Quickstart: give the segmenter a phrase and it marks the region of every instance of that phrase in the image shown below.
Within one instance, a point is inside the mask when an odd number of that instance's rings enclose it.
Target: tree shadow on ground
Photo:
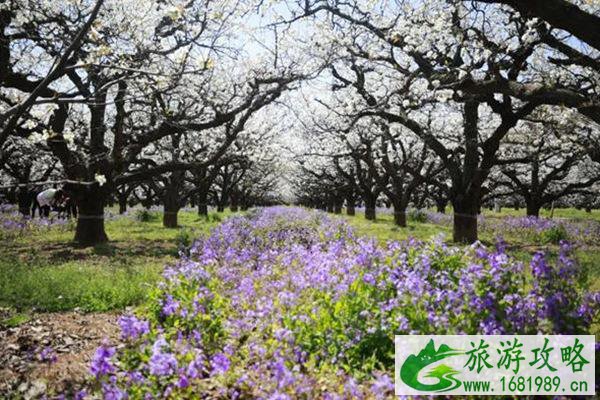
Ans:
[[[6,253],[17,257],[23,261],[46,260],[52,264],[73,261],[83,261],[99,257],[118,258],[153,257],[153,258],[176,257],[178,254],[177,244],[172,240],[147,240],[134,242],[121,240],[123,241],[112,241],[91,247],[83,247],[74,242],[54,242],[44,243],[33,247],[29,245],[13,243],[11,247]]]

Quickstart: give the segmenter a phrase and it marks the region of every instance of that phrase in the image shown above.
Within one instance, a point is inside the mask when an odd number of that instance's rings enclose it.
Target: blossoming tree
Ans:
[[[36,60],[24,56],[26,70],[52,70],[59,43],[73,44],[59,61],[60,72],[49,72],[43,82],[30,84],[36,87],[25,100],[7,111],[9,118],[2,135],[17,134],[36,138],[40,136],[36,121],[31,115],[49,107],[52,116],[40,118],[46,127],[41,137],[59,160],[68,182],[67,190],[76,198],[80,209],[75,237],[78,242],[88,245],[108,240],[104,231],[103,211],[106,198],[120,185],[142,181],[162,174],[188,170],[192,165],[174,160],[159,160],[147,155],[155,145],[170,141],[172,137],[189,132],[214,135],[211,157],[195,163],[195,167],[207,166],[223,154],[255,113],[278,98],[301,74],[281,61],[277,67],[272,67],[266,59],[258,57],[254,63],[241,65],[237,60],[243,49],[232,30],[249,9],[244,4],[225,1],[194,2],[164,1],[142,2],[132,0],[69,4],[40,2],[36,13],[15,4],[7,11],[4,7],[3,32],[23,32],[9,35],[12,41],[23,41],[23,53],[30,47],[44,56]],[[25,131],[17,129],[21,123],[32,127]],[[22,48],[11,42],[9,51]],[[51,16],[48,24],[38,15]],[[80,19],[86,23],[80,28]],[[29,33],[34,28],[38,34]]]

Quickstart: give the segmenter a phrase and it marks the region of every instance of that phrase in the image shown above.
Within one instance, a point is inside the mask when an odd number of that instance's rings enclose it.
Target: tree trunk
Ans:
[[[8,203],[13,204],[17,202],[17,193],[18,189],[16,188],[12,188],[7,191],[6,198],[8,202]]]
[[[502,209],[502,207],[499,201],[494,201],[492,206],[491,204],[489,207],[489,209],[494,211],[496,213],[500,213]]]
[[[343,203],[343,199],[336,199],[334,202],[334,210],[333,210],[335,214],[340,214],[342,213]]]
[[[403,209],[394,208],[394,220],[395,224],[401,227],[405,227],[407,226],[406,215],[406,211],[407,210]]]
[[[92,246],[101,243],[107,242],[108,238],[105,232],[104,221],[104,200],[99,190],[92,188],[85,190],[85,196],[77,196],[79,213],[77,220],[76,231],[74,240],[83,246]]]
[[[334,204],[331,200],[327,202],[326,211],[329,213],[333,213],[334,209]]]
[[[454,242],[470,244],[478,240],[478,223],[477,216],[475,212],[456,211],[453,218],[454,223],[453,230],[453,238]]]
[[[453,221],[453,238],[454,242],[468,244],[475,243],[478,239],[478,212],[480,198],[476,191],[475,194],[472,192],[459,195],[458,198],[452,199],[452,204],[454,212]]]
[[[541,208],[542,207],[538,205],[533,203],[528,203],[527,205],[526,203],[526,208],[527,216],[530,216],[539,217],[539,213]]]
[[[441,197],[442,196],[435,198],[435,200],[436,208],[437,212],[444,214],[446,213],[446,209],[448,202],[447,198]]]
[[[119,209],[119,214],[124,214],[127,210],[127,196],[124,194],[120,194],[118,195]]]
[[[168,210],[166,208],[163,214],[163,226],[167,228],[176,228],[178,225],[178,210]]]
[[[356,213],[355,208],[356,202],[354,196],[350,195],[347,195],[345,199],[346,207],[346,211],[347,215],[349,215],[354,216]]]
[[[365,208],[365,218],[368,220],[375,220],[376,218],[376,212],[375,207],[371,206],[369,206]]]
[[[218,204],[217,207],[217,212],[224,212],[225,206],[222,204]]]
[[[232,195],[231,197],[230,204],[230,211],[233,212],[237,212],[239,209],[239,204],[238,199],[236,195]]]
[[[375,220],[376,218],[376,198],[366,198],[368,199],[364,199],[365,207],[365,218],[368,220]]]
[[[167,228],[176,228],[178,225],[178,212],[180,208],[177,192],[173,190],[169,192],[165,195],[164,202],[163,222],[163,226]]]
[[[20,188],[18,192],[17,197],[19,212],[24,216],[29,216],[31,210],[32,204],[32,200],[37,201],[33,198],[35,194],[32,195],[26,188]]]
[[[196,201],[197,203],[198,211],[198,215],[201,216],[208,217],[208,207],[207,203],[208,199],[208,192],[206,192],[200,191],[197,195]]]
[[[119,214],[125,214],[125,213],[127,210],[127,203],[126,201],[124,202],[119,201]]]

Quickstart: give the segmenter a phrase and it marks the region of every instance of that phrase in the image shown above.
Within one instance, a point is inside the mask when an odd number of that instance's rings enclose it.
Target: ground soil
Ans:
[[[105,340],[115,343],[119,333],[117,321],[118,315],[113,313],[101,313],[85,314],[76,312],[35,314],[28,321],[15,327],[0,327],[0,398],[17,398],[32,399],[55,395],[60,393],[71,394],[79,390],[89,376],[89,365],[96,348]]]

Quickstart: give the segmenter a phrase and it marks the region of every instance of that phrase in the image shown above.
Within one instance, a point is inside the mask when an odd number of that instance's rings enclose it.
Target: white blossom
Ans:
[[[101,186],[103,186],[107,181],[105,175],[97,174],[95,174],[94,180]]]

